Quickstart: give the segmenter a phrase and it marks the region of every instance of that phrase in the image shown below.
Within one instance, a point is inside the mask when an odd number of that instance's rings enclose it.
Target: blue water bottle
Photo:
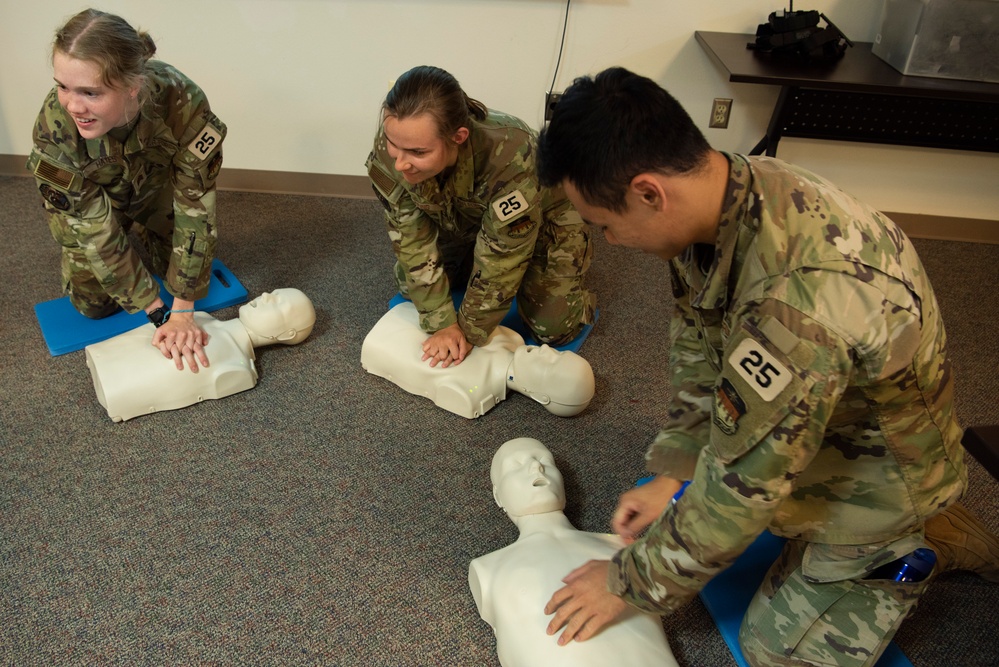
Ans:
[[[936,554],[931,548],[918,548],[909,554],[879,567],[872,571],[866,578],[871,579],[891,580],[901,582],[917,582],[922,581],[928,577],[932,571],[936,562]]]
[[[682,483],[680,488],[675,494],[671,500],[671,505],[676,505],[677,502],[684,493],[691,482],[688,480]]]

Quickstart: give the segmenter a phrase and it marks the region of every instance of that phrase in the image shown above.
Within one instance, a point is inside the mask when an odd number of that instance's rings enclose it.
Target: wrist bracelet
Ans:
[[[167,313],[168,315],[172,313],[192,313],[197,311],[194,309],[182,309],[180,310],[169,310]]]

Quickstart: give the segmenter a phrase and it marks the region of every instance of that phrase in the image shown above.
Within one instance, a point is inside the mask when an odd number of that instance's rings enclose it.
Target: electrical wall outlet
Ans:
[[[709,128],[727,128],[731,112],[732,99],[728,98],[715,98],[713,102],[710,122],[709,123]]]
[[[544,118],[546,122],[551,120],[555,108],[561,97],[561,93],[546,93],[545,100],[545,107]]]

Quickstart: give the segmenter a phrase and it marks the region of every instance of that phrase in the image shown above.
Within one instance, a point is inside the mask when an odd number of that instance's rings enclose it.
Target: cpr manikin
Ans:
[[[586,641],[557,645],[558,635],[547,635],[546,629],[552,617],[544,614],[544,608],[567,574],[591,559],[609,560],[625,543],[616,535],[584,532],[575,529],[564,515],[565,496],[562,478],[548,449],[540,441],[530,438],[517,438],[502,445],[493,457],[491,471],[494,499],[521,531],[517,541],[506,547],[471,561],[469,568],[469,585],[480,615],[494,630],[499,661],[503,667],[604,667],[611,665],[677,667],[659,618],[630,607],[617,621]]]
[[[560,416],[574,416],[587,407],[594,394],[594,378],[589,362],[573,352],[555,350],[548,346],[527,346],[520,334],[506,327],[497,326],[485,345],[476,347],[461,364],[445,368],[422,361],[422,345],[429,335],[420,329],[418,312],[411,302],[403,302],[390,309],[373,327],[362,344],[361,365],[370,373],[387,379],[410,393],[430,398],[437,406],[466,418],[477,418],[506,398],[508,389],[521,393],[542,404],[548,411]]]
[[[315,321],[315,310],[309,298],[298,289],[284,288],[265,293],[240,307],[238,320],[220,321],[201,311],[194,314],[195,320],[211,336],[205,349],[210,365],[194,373],[187,370],[179,371],[172,360],[166,358],[151,343],[155,327],[150,323],[105,341],[86,346],[86,356],[98,400],[114,421],[124,421],[140,415],[185,407],[204,400],[222,398],[254,387],[258,376],[254,363],[254,348],[274,344],[295,345],[309,336]]]

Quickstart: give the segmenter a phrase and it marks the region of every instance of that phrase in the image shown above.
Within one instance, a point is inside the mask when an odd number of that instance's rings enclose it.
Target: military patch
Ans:
[[[223,157],[222,152],[218,152],[212,159],[209,165],[207,173],[207,177],[210,181],[214,181],[218,175],[222,165]]]
[[[735,388],[727,378],[723,378],[721,384],[716,390],[712,413],[713,422],[717,425],[720,430],[729,435],[733,435],[738,429],[738,421],[746,412],[746,404]]]
[[[73,173],[59,167],[44,159],[40,159],[34,171],[34,175],[39,178],[59,187],[68,188],[72,185]]]
[[[369,177],[373,184],[376,190],[380,190],[384,194],[389,194],[396,188],[396,182],[391,175],[386,172],[384,168],[374,160],[372,156],[369,166],[368,173]]]
[[[534,220],[529,216],[525,216],[512,223],[508,228],[508,234],[512,237],[518,238],[526,236],[534,227]]]
[[[519,214],[526,212],[528,205],[527,201],[519,190],[515,190],[501,198],[493,201],[491,205],[499,221],[505,221],[510,219]]]
[[[372,189],[382,204],[386,211],[391,211],[391,204],[378,188],[372,185]]]
[[[65,211],[69,210],[70,206],[69,200],[66,194],[54,188],[46,183],[44,183],[39,186],[40,193],[46,201],[54,207],[60,210]]]
[[[728,363],[739,376],[749,384],[765,401],[769,402],[776,398],[792,379],[791,374],[771,353],[766,350],[760,342],[751,338],[747,338],[741,341],[736,348],[728,358]]]
[[[187,150],[201,160],[205,159],[221,143],[222,135],[216,128],[209,124],[205,126],[200,134],[188,145]]]

